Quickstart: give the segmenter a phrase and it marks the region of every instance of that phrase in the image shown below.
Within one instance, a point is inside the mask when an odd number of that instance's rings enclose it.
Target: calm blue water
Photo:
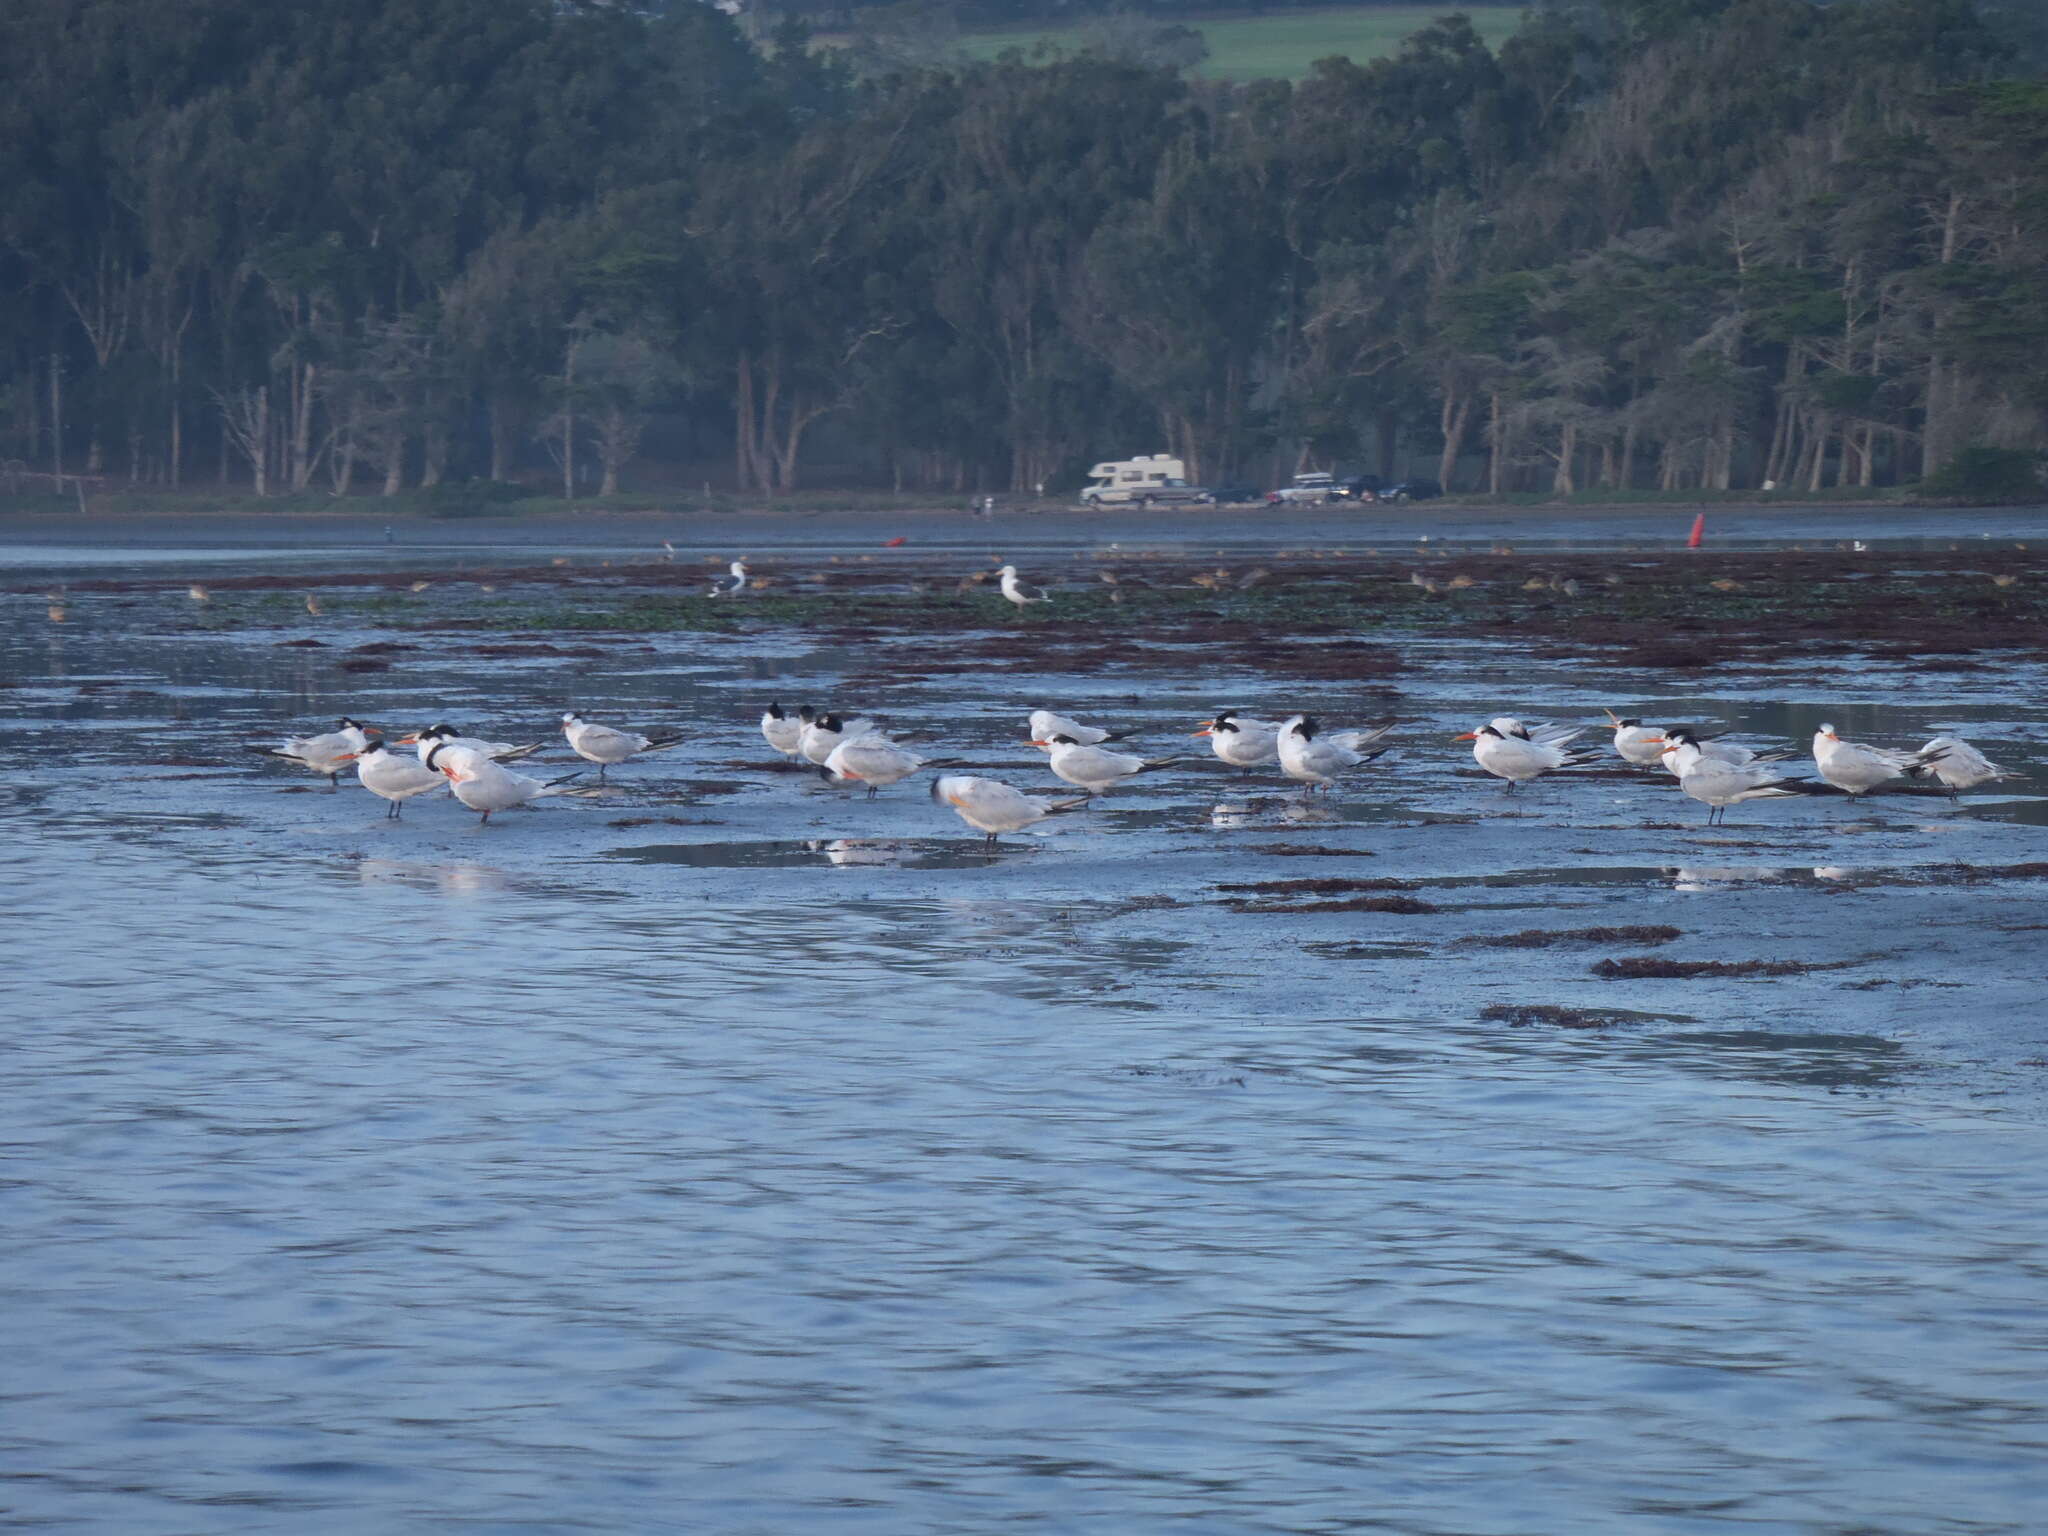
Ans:
[[[679,812],[701,826],[603,832],[618,808],[571,801],[478,834],[452,805],[421,805],[387,829],[361,794],[329,796],[231,755],[252,719],[328,711],[334,685],[293,652],[138,647],[107,629],[48,641],[34,613],[9,632],[12,690],[0,690],[0,908],[8,954],[0,1177],[0,1522],[21,1530],[225,1531],[1206,1532],[1220,1533],[2037,1532],[2048,1504],[2048,1155],[2035,1062],[1976,1073],[1968,1026],[1980,1001],[1927,894],[1682,896],[1667,878],[1535,899],[1606,905],[1569,921],[1679,921],[1782,942],[1810,912],[1911,953],[1876,976],[1929,977],[1931,1012],[1820,979],[1694,991],[1689,1016],[1593,1034],[1480,1023],[1474,988],[1560,995],[1515,955],[1430,947],[1445,930],[1408,927],[1422,962],[1318,960],[1289,926],[1200,905],[1211,790],[1182,785],[998,861],[923,868],[690,866],[605,856],[664,838],[731,846],[895,824],[958,848],[919,795],[852,804],[770,778]],[[758,687],[740,653],[699,655],[687,686],[652,667],[621,690],[682,689],[705,739],[640,782],[709,773],[748,748],[751,716],[704,700]],[[1447,828],[1442,859],[1615,857],[1562,790],[1513,822]],[[419,671],[362,684],[414,714],[489,674]],[[2048,921],[2024,886],[1963,912],[1968,927]],[[1420,832],[1379,832],[1377,874],[1428,873]],[[1822,851],[1691,853],[1697,863],[1848,863]],[[1984,1037],[2040,1025],[2003,990]],[[1818,849],[1822,834],[1785,812],[1766,833]],[[2010,859],[2035,829],[1984,823]]]

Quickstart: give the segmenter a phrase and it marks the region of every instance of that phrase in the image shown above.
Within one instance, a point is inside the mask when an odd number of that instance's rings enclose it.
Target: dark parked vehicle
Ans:
[[[1367,473],[1341,479],[1336,482],[1336,491],[1342,498],[1366,502],[1377,500],[1384,494],[1385,483],[1381,476]]]
[[[1245,485],[1226,485],[1212,488],[1211,494],[1215,502],[1221,504],[1240,504],[1260,502],[1265,499],[1265,493],[1257,487]]]
[[[1379,500],[1396,501],[1425,500],[1440,497],[1443,493],[1442,486],[1434,480],[1424,477],[1414,477],[1389,486],[1379,493]]]

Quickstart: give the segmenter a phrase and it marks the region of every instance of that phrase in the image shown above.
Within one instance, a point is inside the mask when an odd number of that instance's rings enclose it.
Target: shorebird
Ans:
[[[338,790],[338,776],[345,766],[370,745],[369,731],[379,729],[343,716],[334,732],[286,740],[281,746],[273,747],[256,744],[245,744],[245,750],[297,763],[312,772],[329,778],[331,790]]]
[[[1391,724],[1368,730],[1349,730],[1324,733],[1314,715],[1295,714],[1282,724],[1276,738],[1277,757],[1283,774],[1303,784],[1311,795],[1318,786],[1327,792],[1333,785],[1338,774],[1382,756],[1390,748],[1380,747],[1369,751],[1393,729]]]
[[[487,825],[491,814],[550,796],[592,793],[562,787],[581,776],[581,772],[544,782],[510,771],[480,753],[461,747],[437,746],[430,755],[430,766],[446,776],[457,799],[470,809],[481,812],[480,825]]]
[[[1032,604],[1049,603],[1051,596],[1041,588],[1019,579],[1015,565],[1005,564],[998,571],[1002,595],[1021,612]]]
[[[1087,797],[1059,800],[1029,796],[1001,781],[971,776],[943,775],[933,781],[930,793],[935,801],[949,805],[966,823],[986,834],[986,846],[993,851],[1000,833],[1022,831],[1047,817],[1086,808]]]
[[[1505,781],[1505,792],[1512,794],[1517,786],[1560,767],[1581,766],[1594,760],[1590,755],[1569,751],[1565,745],[1581,732],[1561,727],[1537,725],[1533,731],[1515,717],[1498,717],[1475,731],[1460,734],[1455,740],[1473,742],[1473,758],[1483,770]]]
[[[1938,735],[1927,743],[1918,755],[1925,761],[1913,772],[1916,777],[1933,777],[1949,789],[1951,799],[1959,799],[1961,792],[1989,782],[2022,777],[2018,772],[2004,769],[1992,763],[1976,748],[1960,738]]]
[[[599,782],[604,783],[607,767],[621,763],[640,753],[661,750],[678,744],[684,739],[681,735],[653,738],[590,722],[572,711],[562,715],[563,732],[571,749],[586,760],[599,765]]]
[[[1820,778],[1856,799],[1887,783],[1914,775],[1946,754],[1932,745],[1916,753],[1843,741],[1831,723],[1821,723],[1813,739],[1813,753]]]

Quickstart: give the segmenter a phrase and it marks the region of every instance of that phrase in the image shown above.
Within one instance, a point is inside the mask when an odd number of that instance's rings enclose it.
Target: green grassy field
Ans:
[[[1338,9],[1191,22],[1207,41],[1209,57],[1196,73],[1206,77],[1239,80],[1304,77],[1315,60],[1339,54],[1361,62],[1393,53],[1402,40],[1438,17],[1462,10],[1491,47],[1513,32],[1521,15],[1520,6],[1440,4]],[[961,40],[966,53],[977,59],[992,59],[1007,48],[1029,49],[1045,40],[1070,48],[1086,42],[1086,26],[971,33]]]

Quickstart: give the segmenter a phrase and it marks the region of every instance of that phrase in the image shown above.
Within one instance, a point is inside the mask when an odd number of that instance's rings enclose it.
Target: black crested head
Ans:
[[[421,735],[443,740],[453,740],[458,734],[452,726],[444,722],[436,724]]]
[[[1235,733],[1241,729],[1230,716],[1230,712],[1225,712],[1216,717],[1211,728],[1215,733],[1228,732]]]
[[[782,721],[786,716],[778,701],[771,701],[766,710],[766,714],[771,718]]]
[[[1506,739],[1502,732],[1490,723],[1482,726],[1476,734],[1483,736],[1492,736],[1498,739]],[[1527,739],[1524,734],[1523,739]]]
[[[341,730],[355,729],[364,729],[359,722],[349,717],[341,717],[337,724]]]
[[[1076,738],[1068,734],[1055,734],[1050,740],[1055,744],[1076,745],[1080,744]]]
[[[1639,728],[1642,724],[1642,720],[1638,718],[1621,718],[1616,721],[1617,728]]]
[[[841,730],[843,723],[840,717],[834,714],[815,715],[813,722],[817,727],[824,731],[837,732]]]
[[[799,719],[807,724],[812,722],[816,717],[816,712],[813,706],[807,704],[799,706],[798,713]]]
[[[1671,741],[1687,745],[1699,745],[1698,738],[1694,731],[1686,727],[1666,728],[1663,734]]]
[[[1303,715],[1296,726],[1297,733],[1304,739],[1312,739],[1317,733],[1319,729],[1319,723],[1316,718],[1311,715]]]
[[[1528,730],[1524,725],[1517,723],[1512,730],[1512,735],[1521,740],[1531,740]]]

